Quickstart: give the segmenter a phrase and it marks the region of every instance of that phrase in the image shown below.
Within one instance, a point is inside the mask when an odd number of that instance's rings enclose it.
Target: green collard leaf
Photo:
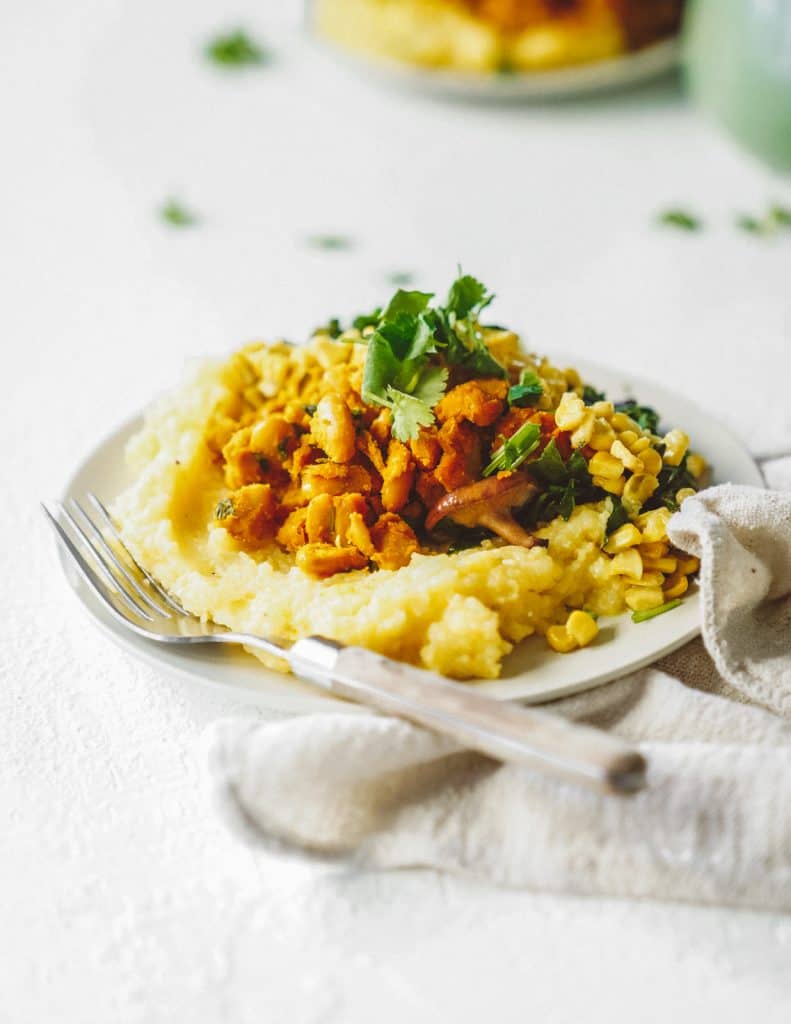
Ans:
[[[653,408],[646,406],[639,405],[634,399],[627,399],[621,402],[615,403],[615,409],[626,414],[637,423],[642,429],[654,434],[658,434],[660,416]]]
[[[554,439],[550,439],[539,458],[530,465],[530,473],[540,482],[551,484],[562,484],[567,481],[568,475],[565,463],[558,449]]]
[[[627,513],[620,499],[616,497],[611,497],[611,511],[606,526],[606,535],[608,536],[630,521]]]
[[[589,385],[585,385],[583,389],[583,394],[582,396],[584,404],[587,406],[593,405],[597,402],[606,400],[605,394]]]

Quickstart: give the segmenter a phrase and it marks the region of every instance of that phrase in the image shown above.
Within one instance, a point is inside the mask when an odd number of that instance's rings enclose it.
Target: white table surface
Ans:
[[[204,726],[221,715],[261,713],[155,672],[116,648],[85,619],[58,571],[35,501],[54,494],[94,440],[177,378],[186,357],[226,349],[256,335],[298,335],[330,314],[348,315],[381,299],[390,270],[414,270],[425,285],[444,289],[458,261],[498,290],[497,319],[527,325],[533,345],[588,355],[672,382],[748,434],[757,454],[777,452],[791,441],[787,351],[791,346],[790,243],[754,241],[731,229],[732,214],[791,191],[697,121],[669,84],[610,99],[528,110],[447,105],[374,90],[304,46],[295,4],[174,0],[28,0],[0,8],[0,107],[3,123],[0,202],[5,530],[0,541],[0,584],[6,629],[0,648],[0,1019],[8,1024],[257,1021],[307,1024],[470,1021],[788,1021],[791,990],[791,918],[730,910],[566,898],[510,891],[426,872],[360,875],[278,858],[244,846],[217,819],[202,787],[198,740]],[[257,30],[277,55],[272,68],[240,76],[219,73],[199,60],[200,42],[215,29],[240,22]],[[655,211],[678,201],[706,215],[710,228],[694,238],[659,230]],[[158,223],[154,210],[171,192],[201,211],[202,226],[181,233]],[[322,232],[353,235],[354,249],[333,253],[310,249],[304,238]],[[731,365],[716,399],[706,390],[713,363]],[[787,411],[767,425],[759,414],[764,402]]]

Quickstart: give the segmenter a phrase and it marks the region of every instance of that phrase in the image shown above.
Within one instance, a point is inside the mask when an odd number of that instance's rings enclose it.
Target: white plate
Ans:
[[[699,632],[699,596],[694,587],[678,609],[642,624],[633,624],[629,615],[600,620],[600,636],[592,646],[568,655],[555,654],[540,637],[526,640],[506,659],[502,679],[478,682],[479,689],[497,698],[541,702],[590,688],[648,664],[686,642]],[[355,710],[351,705],[323,696],[299,680],[272,672],[251,656],[238,649],[213,647],[187,648],[154,644],[125,631],[103,608],[62,554],[61,562],[76,593],[91,615],[115,640],[149,662],[199,682],[217,685],[236,697],[297,713],[321,710]],[[764,486],[760,471],[739,441],[695,404],[649,382],[575,359],[555,357],[556,365],[575,365],[587,382],[606,392],[614,401],[631,396],[661,411],[664,424],[682,427],[692,437],[694,446],[713,464],[715,483],[730,482]],[[137,418],[99,444],[80,466],[67,487],[65,496],[80,498],[89,490],[110,502],[129,482],[123,455],[125,442],[141,425]]]
[[[679,61],[680,45],[676,39],[665,40],[635,52],[612,58],[553,70],[502,74],[495,73],[481,74],[441,69],[426,69],[383,57],[370,57],[335,45],[332,41],[319,39],[320,46],[328,47],[346,63],[370,77],[389,85],[440,96],[483,101],[542,101],[566,98],[620,88],[631,87],[655,78],[675,68]]]

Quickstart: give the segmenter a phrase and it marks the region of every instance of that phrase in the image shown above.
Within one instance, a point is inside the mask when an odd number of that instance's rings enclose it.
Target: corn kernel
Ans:
[[[592,480],[593,484],[611,494],[618,496],[622,495],[625,485],[625,478],[621,476],[615,479],[593,475]]]
[[[689,438],[687,434],[679,429],[673,429],[664,436],[665,452],[663,457],[665,464],[672,466],[679,466],[689,446]]]
[[[636,474],[643,473],[644,469],[643,463],[629,449],[621,439],[615,441],[611,447],[611,455],[620,460],[625,468]]]
[[[669,556],[668,557],[650,558],[643,557],[644,568],[651,571],[656,571],[667,574],[671,574],[677,571],[678,561],[675,557]]]
[[[580,426],[586,414],[587,410],[581,398],[573,392],[566,392],[562,396],[554,415],[558,427],[564,430],[573,430]]]
[[[669,544],[666,542],[655,542],[647,543],[643,542],[640,546],[640,552],[644,560],[649,559],[661,559],[669,552]]]
[[[700,567],[700,563],[699,559],[693,556],[678,557],[677,571],[682,574],[687,575],[697,572]]]
[[[639,452],[640,460],[643,463],[644,471],[652,475],[657,476],[662,468],[662,456],[653,448],[647,447]]]
[[[597,451],[592,457],[589,462],[588,468],[591,475],[613,479],[620,477],[623,473],[623,465],[620,460],[610,453],[601,451]]]
[[[616,412],[611,418],[611,424],[616,431],[624,431],[629,430],[634,432],[635,436],[639,436],[640,428],[638,424],[627,415],[621,412]]]
[[[604,418],[605,420],[611,417],[614,413],[614,406],[611,401],[603,400],[593,403],[591,407],[590,407],[596,416]]]
[[[637,515],[644,504],[657,488],[659,484],[657,477],[649,474],[639,473],[633,476],[626,482],[622,498],[625,510],[630,517]]]
[[[688,580],[685,575],[677,574],[668,579],[665,584],[664,592],[665,600],[671,600],[681,596],[688,590]]]
[[[627,447],[630,448],[638,439],[640,435],[634,430],[628,429],[621,432],[619,436],[620,441]]]
[[[699,454],[692,452],[688,455],[687,464],[687,469],[694,478],[698,479],[703,476],[707,468],[706,460]]]
[[[692,497],[698,492],[693,488],[681,488],[675,495],[676,501],[680,506],[687,498]]]
[[[609,554],[616,554],[640,543],[643,538],[636,526],[630,523],[627,523],[616,530],[612,533],[604,547],[604,551]]]
[[[568,653],[576,649],[577,643],[575,639],[569,635],[565,626],[561,625],[553,625],[548,628],[546,634],[546,638],[549,645],[552,649],[560,653]]]
[[[628,586],[641,587],[661,587],[665,582],[665,578],[662,573],[654,571],[644,571],[642,577],[636,577],[628,576],[624,577],[624,581]]]
[[[633,453],[633,454],[642,456],[643,452],[651,447],[651,438],[644,436],[639,438],[628,446]],[[620,439],[623,440],[623,435]]]
[[[568,383],[572,387],[579,387],[582,385],[582,381],[577,370],[572,368],[568,368],[564,370],[564,375]]]
[[[567,633],[576,643],[579,647],[583,647],[591,643],[598,633],[598,625],[592,616],[585,611],[575,610],[570,614],[565,627]]]
[[[637,518],[637,524],[643,534],[644,541],[648,543],[665,541],[666,537],[666,527],[671,515],[670,511],[666,508],[660,508],[643,514]]]
[[[658,607],[664,603],[666,599],[663,591],[659,588],[631,588],[626,590],[624,597],[625,602],[630,609],[634,611],[640,611],[649,610]]]
[[[595,416],[589,409],[584,416],[580,425],[573,432],[571,436],[571,443],[573,448],[578,448],[583,447],[588,444],[593,434],[595,422]]]
[[[615,555],[610,564],[610,571],[611,575],[623,575],[638,579],[642,578],[643,572],[643,565],[641,556],[633,547]]]
[[[588,443],[597,451],[609,452],[611,446],[616,437],[615,433],[606,419],[598,417],[594,420],[594,425],[592,434]]]

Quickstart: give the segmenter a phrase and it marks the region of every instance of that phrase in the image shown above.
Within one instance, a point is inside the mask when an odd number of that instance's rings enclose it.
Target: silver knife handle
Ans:
[[[549,775],[603,792],[623,794],[634,792],[644,786],[646,765],[641,754],[613,736],[538,709],[493,699],[476,692],[474,685],[454,683],[437,675],[358,647],[345,647],[319,637],[311,637],[298,641],[289,651],[289,660],[295,672],[319,684],[336,695],[406,719],[457,740],[461,744],[501,761],[518,762]]]

